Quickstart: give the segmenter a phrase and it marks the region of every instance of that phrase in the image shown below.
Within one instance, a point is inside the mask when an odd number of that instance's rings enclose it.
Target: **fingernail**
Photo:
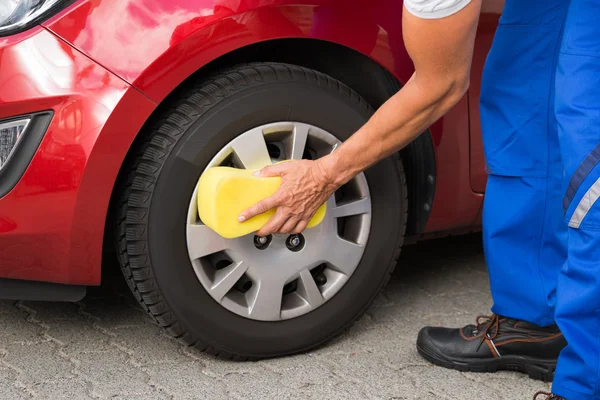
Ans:
[[[252,175],[256,177],[259,177],[260,175],[260,170],[258,170],[254,172],[253,173]]]
[[[243,216],[239,216],[238,219],[239,222],[243,222],[247,219]]]

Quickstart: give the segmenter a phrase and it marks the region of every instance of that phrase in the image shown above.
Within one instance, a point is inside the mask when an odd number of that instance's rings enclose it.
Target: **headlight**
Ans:
[[[29,28],[32,24],[36,24],[42,19],[48,17],[50,13],[55,11],[57,7],[71,1],[59,0],[0,0],[0,36],[4,36],[18,32]]]
[[[0,171],[7,162],[13,153],[30,121],[30,118],[26,118],[2,123],[0,123]]]

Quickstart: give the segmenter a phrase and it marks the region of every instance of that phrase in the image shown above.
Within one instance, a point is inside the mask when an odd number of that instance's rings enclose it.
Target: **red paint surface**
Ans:
[[[0,277],[6,277],[68,283],[98,284],[100,280],[101,251],[107,208],[117,174],[132,141],[156,106],[187,77],[218,57],[253,43],[281,38],[306,38],[335,42],[362,52],[390,71],[401,81],[406,81],[413,73],[412,64],[403,47],[401,24],[402,1],[393,0],[355,0],[350,8],[347,1],[337,0],[80,0],[39,26],[21,34],[0,40],[0,118],[52,108],[55,115],[39,149],[19,184],[0,201]],[[435,200],[427,232],[472,225],[477,220],[483,196],[472,191],[473,172],[484,167],[471,153],[473,147],[469,135],[469,107],[473,123],[477,122],[473,104],[466,98],[431,129],[436,148],[438,173]]]
[[[17,186],[6,196],[0,200],[0,277],[7,277],[69,283],[98,283],[100,278],[101,247],[106,207],[116,174],[131,141],[148,115],[154,108],[154,104],[122,80],[90,60],[44,29],[38,28],[31,34],[3,40],[0,49],[0,118],[38,111],[52,109],[55,114],[50,126],[35,156]]]

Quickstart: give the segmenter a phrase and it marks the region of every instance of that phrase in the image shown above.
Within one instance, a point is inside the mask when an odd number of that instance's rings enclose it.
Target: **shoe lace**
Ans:
[[[487,339],[494,340],[498,335],[499,331],[500,317],[496,314],[492,314],[492,316],[488,316],[482,315],[477,317],[476,322],[476,330],[472,333],[477,336],[483,327],[484,328],[483,333],[480,340],[479,347]]]
[[[565,400],[565,399],[559,396],[555,395],[554,394],[542,391],[539,391],[534,395],[533,400]],[[544,397],[539,397],[541,396],[546,396]]]

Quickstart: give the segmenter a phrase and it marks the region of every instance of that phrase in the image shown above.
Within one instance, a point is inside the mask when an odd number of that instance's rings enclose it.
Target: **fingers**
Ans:
[[[265,236],[276,233],[287,234],[300,234],[306,229],[309,222],[308,220],[300,220],[295,217],[288,217],[285,213],[276,213],[256,234],[259,236]]]
[[[260,229],[256,234],[258,236],[267,236],[274,233],[278,233],[281,227],[286,223],[290,216],[287,215],[279,209],[278,209],[274,216],[264,225]]]
[[[238,219],[239,222],[243,222],[248,220],[256,216],[264,213],[276,207],[277,207],[277,201],[274,195],[267,198],[255,204],[241,213]]]
[[[284,162],[286,163],[281,163],[267,166],[261,169],[262,170],[255,171],[253,175],[259,177],[269,177],[282,176],[290,167],[289,162]]]
[[[282,226],[279,231],[279,233],[285,233],[283,234],[291,233],[296,227],[299,221],[298,219],[294,217],[290,217]]]
[[[309,222],[308,220],[300,220],[295,227],[291,232],[291,233],[295,234],[299,234],[303,232],[306,228]]]

